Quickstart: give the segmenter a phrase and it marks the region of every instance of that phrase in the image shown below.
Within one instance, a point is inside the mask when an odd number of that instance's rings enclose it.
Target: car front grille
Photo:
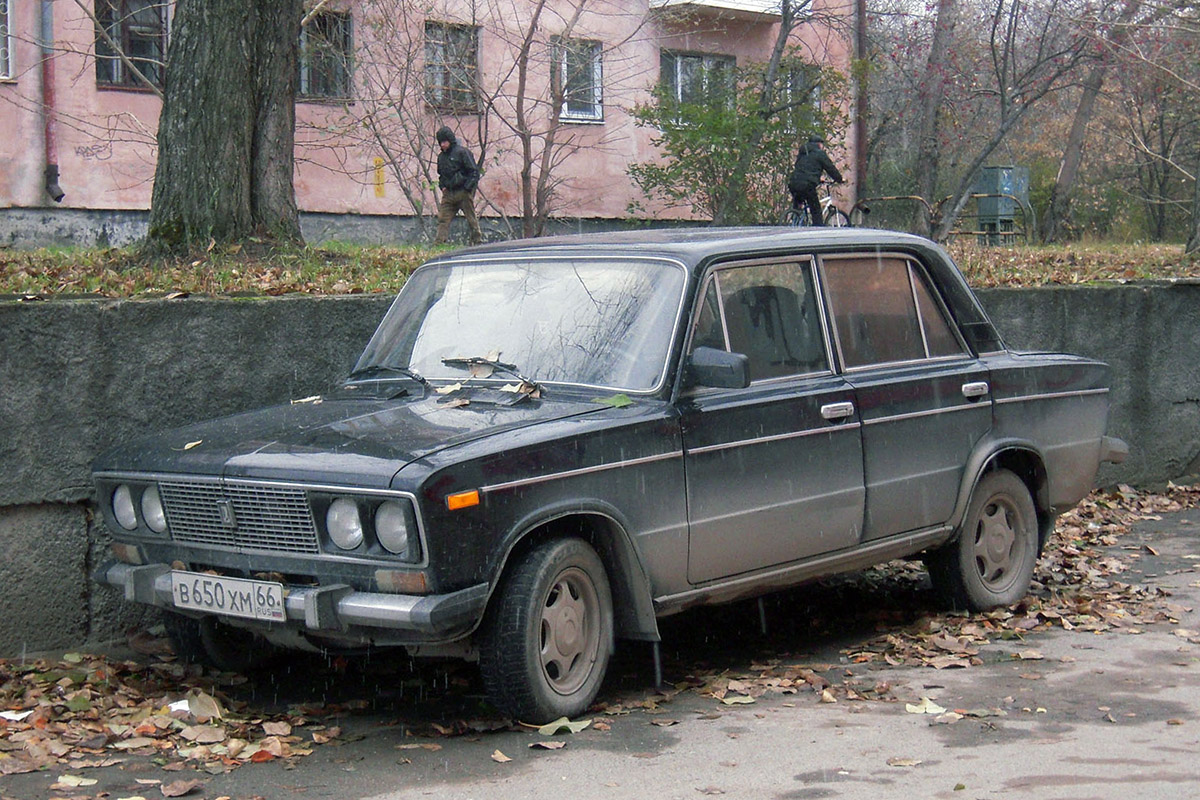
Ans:
[[[228,547],[244,550],[305,554],[319,553],[316,529],[305,492],[299,488],[275,486],[243,481],[201,482],[161,481],[158,485],[172,537],[178,542]]]

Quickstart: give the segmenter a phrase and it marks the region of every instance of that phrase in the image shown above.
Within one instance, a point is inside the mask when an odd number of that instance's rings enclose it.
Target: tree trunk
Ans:
[[[1194,185],[1190,221],[1190,232],[1185,248],[1185,254],[1194,255],[1200,254],[1200,153],[1198,153],[1196,169],[1194,171]]]
[[[1066,143],[1055,182],[1052,188],[1049,206],[1042,225],[1042,240],[1046,243],[1054,243],[1059,237],[1063,224],[1068,218],[1075,183],[1082,158],[1083,146],[1088,124],[1091,120],[1097,98],[1107,72],[1107,64],[1101,63],[1093,67],[1084,82],[1083,90]]]
[[[158,140],[158,161],[154,181],[147,245],[174,251],[213,240],[230,241],[261,232],[298,240],[299,228],[292,181],[294,134],[294,99],[302,0],[179,0],[174,15]]]
[[[940,144],[939,140],[940,118],[945,95],[951,55],[950,48],[958,16],[957,0],[939,0],[933,36],[924,79],[920,86],[920,124],[918,140],[918,151],[914,168],[916,194],[926,199],[931,205],[935,204],[939,173]],[[928,234],[931,222],[923,205],[917,209],[914,221],[917,232]]]
[[[298,39],[304,10],[303,0],[259,0],[255,50],[256,94],[257,114],[254,128],[251,208],[255,224],[276,239],[300,241],[301,235],[294,186],[295,104],[299,67]]]

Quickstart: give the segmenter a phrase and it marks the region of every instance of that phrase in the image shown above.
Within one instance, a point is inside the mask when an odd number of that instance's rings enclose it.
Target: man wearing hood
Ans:
[[[473,200],[480,174],[471,152],[458,143],[454,133],[449,127],[442,127],[435,133],[440,150],[437,160],[437,168],[441,197],[438,213],[438,227],[434,243],[446,243],[451,221],[460,209],[469,225],[471,243],[478,243],[482,238]]]
[[[792,208],[799,208],[802,203],[807,203],[810,212],[811,224],[817,226],[825,224],[821,214],[820,200],[816,190],[823,173],[827,173],[835,182],[842,183],[843,177],[821,146],[825,138],[814,133],[800,149],[787,187],[792,196]]]

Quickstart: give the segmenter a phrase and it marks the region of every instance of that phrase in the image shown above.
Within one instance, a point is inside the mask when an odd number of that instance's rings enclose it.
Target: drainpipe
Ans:
[[[54,69],[52,0],[41,0],[40,43],[42,56],[41,67],[41,80],[45,157],[45,191],[57,203],[62,202],[65,193],[59,184],[59,167],[57,161],[56,116],[54,88]]]

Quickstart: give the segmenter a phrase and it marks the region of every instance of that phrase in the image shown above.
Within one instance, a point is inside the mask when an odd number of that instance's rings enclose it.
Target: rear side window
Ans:
[[[958,355],[963,352],[962,346],[933,295],[922,271],[915,262],[900,256],[871,256],[829,257],[823,260],[825,281],[835,325],[837,340],[845,367],[850,368]]]
[[[758,380],[827,371],[829,367],[818,302],[813,282],[811,262],[804,261],[741,266],[722,269],[710,276],[694,325],[691,347],[706,346],[744,354],[749,358],[751,380]]]

